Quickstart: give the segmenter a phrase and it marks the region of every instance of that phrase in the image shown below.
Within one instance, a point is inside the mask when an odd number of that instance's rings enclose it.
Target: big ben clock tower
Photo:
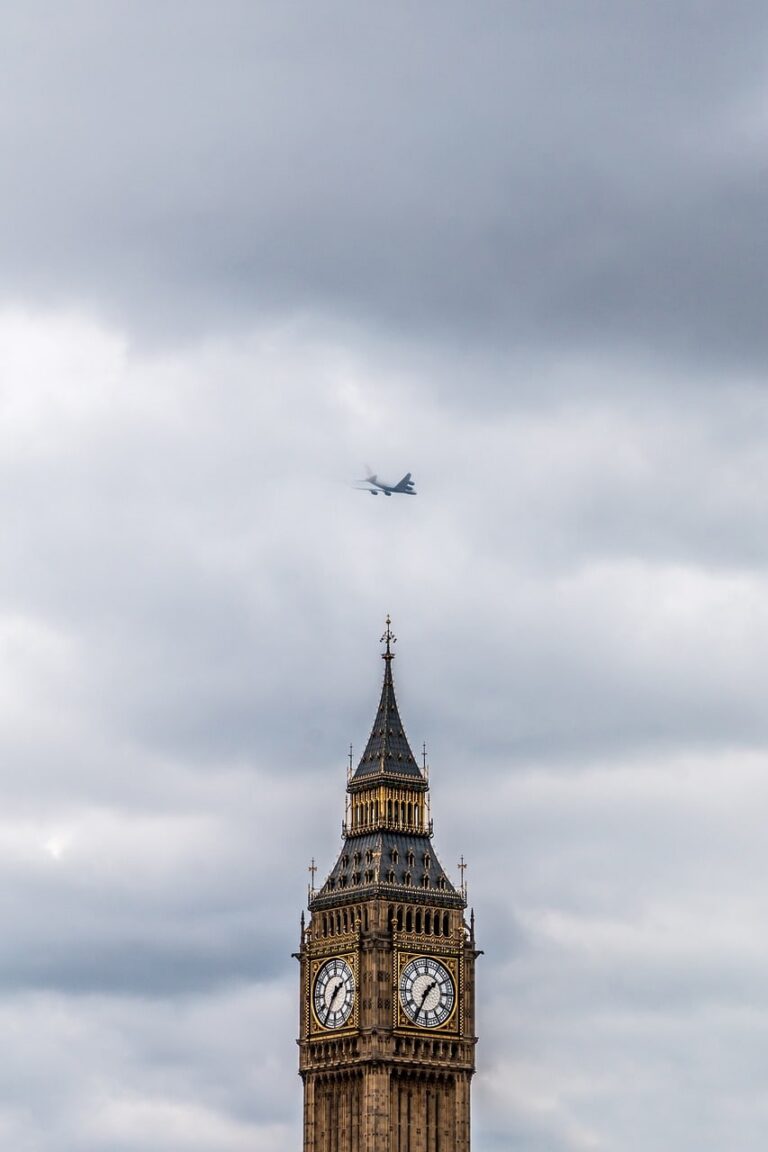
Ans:
[[[367,745],[354,772],[350,758],[342,852],[320,889],[310,888],[308,924],[301,918],[299,1071],[304,1085],[304,1152],[470,1152],[470,1084],[474,1069],[474,971],[475,961],[474,918],[465,923],[466,890],[453,887],[434,852],[427,768],[419,766],[408,744],[396,703],[392,671],[394,638],[388,617],[383,638],[384,679],[378,710]]]

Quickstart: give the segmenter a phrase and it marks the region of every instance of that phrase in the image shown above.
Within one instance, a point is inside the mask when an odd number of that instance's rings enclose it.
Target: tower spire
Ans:
[[[388,614],[385,622],[386,628],[379,641],[386,646],[381,654],[385,664],[384,676],[379,704],[371,733],[356,769],[351,778],[352,782],[378,774],[384,774],[405,777],[422,782],[423,776],[408,742],[399,713],[395,693],[392,671],[392,662],[395,656],[392,649],[397,640],[391,627],[391,619]]]

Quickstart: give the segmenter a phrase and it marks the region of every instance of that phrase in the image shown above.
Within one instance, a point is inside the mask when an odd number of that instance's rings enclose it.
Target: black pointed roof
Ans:
[[[351,781],[366,780],[377,774],[392,774],[424,783],[424,776],[410,748],[398,710],[392,673],[394,654],[391,649],[396,640],[391,631],[389,617],[387,617],[387,627],[381,641],[387,643],[382,657],[386,663],[380,701],[368,741]]]
[[[465,893],[456,890],[441,864],[429,836],[381,829],[346,839],[336,863],[319,890],[313,893],[310,900],[310,907],[313,911],[334,906],[341,901],[346,903],[369,899],[374,895],[396,900],[401,903],[429,904],[442,907],[466,907]]]

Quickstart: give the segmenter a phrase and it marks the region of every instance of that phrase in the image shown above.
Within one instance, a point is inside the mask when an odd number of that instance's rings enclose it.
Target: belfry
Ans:
[[[304,1152],[470,1152],[470,1085],[475,1066],[474,968],[477,955],[473,915],[465,922],[466,888],[455,889],[434,851],[426,756],[421,767],[411,751],[398,711],[392,672],[394,636],[386,618],[383,689],[371,734],[355,771],[350,758],[341,854],[319,890],[309,886],[309,921],[301,920],[299,1069],[304,1087]]]

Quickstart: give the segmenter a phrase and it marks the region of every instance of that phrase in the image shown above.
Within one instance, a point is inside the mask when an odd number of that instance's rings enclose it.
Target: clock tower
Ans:
[[[465,923],[466,887],[456,889],[442,868],[434,847],[426,757],[420,767],[411,751],[397,707],[392,671],[394,636],[386,618],[383,686],[373,728],[357,768],[350,757],[341,853],[321,887],[309,886],[309,923],[301,922],[299,1071],[304,1085],[304,1152],[470,1152],[470,1084],[475,1064],[474,972],[476,956],[473,916]]]

